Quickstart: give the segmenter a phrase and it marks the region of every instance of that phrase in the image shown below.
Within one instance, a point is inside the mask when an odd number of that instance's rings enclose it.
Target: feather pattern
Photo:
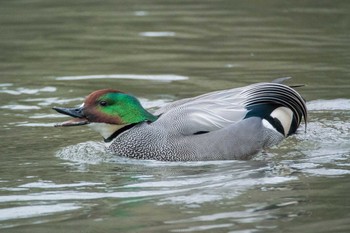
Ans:
[[[265,104],[269,105],[273,104],[291,109],[296,120],[296,125],[300,124],[303,117],[306,125],[307,113],[305,103],[301,96],[293,89],[285,85],[277,83],[258,83],[242,88],[238,88],[221,91],[212,92],[192,98],[184,99],[177,101],[157,110],[154,114],[162,116],[157,121],[171,122],[176,129],[186,135],[193,134],[200,131],[211,131],[220,129],[243,119],[247,116],[249,109],[260,104]]]

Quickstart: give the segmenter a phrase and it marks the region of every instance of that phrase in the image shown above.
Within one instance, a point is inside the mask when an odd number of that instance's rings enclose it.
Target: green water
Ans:
[[[224,232],[237,233],[270,232],[350,232],[350,135],[350,35],[350,3],[346,1],[100,1],[68,1],[16,0],[0,2],[0,138],[1,142],[0,165],[0,232]],[[74,106],[80,104],[90,91],[110,87],[134,94],[148,107],[157,107],[171,101],[215,90],[241,86],[292,75],[290,83],[307,84],[298,91],[307,99],[310,117],[306,135],[302,130],[278,146],[250,161],[179,163],[164,163],[152,161],[137,161],[111,157],[105,153],[100,136],[86,128],[53,128],[53,123],[66,120],[50,109],[54,106]]]

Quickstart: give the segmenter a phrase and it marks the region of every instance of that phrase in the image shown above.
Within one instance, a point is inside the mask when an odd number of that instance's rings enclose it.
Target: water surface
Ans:
[[[350,182],[350,92],[350,50],[349,46],[350,4],[345,1],[155,1],[19,1],[0,2],[0,109],[1,113],[0,200],[0,232],[144,232],[350,232],[350,227]],[[66,119],[50,109],[54,106],[74,106],[80,104],[88,93],[97,89],[110,87],[134,94],[148,108],[157,108],[171,101],[229,87],[235,87],[287,76],[294,77],[289,83],[306,84],[303,88],[298,89],[307,101],[310,116],[306,134],[302,126],[296,135],[249,161],[225,161],[173,163],[150,161],[138,161],[112,156],[106,153],[100,136],[85,127],[73,128],[53,128],[54,124]]]

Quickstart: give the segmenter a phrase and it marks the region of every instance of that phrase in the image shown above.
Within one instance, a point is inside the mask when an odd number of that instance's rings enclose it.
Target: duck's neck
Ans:
[[[109,110],[110,112],[107,114],[113,115],[117,115],[121,124],[129,124],[142,122],[147,121],[152,122],[158,119],[157,118],[157,117],[147,111],[135,97],[130,95],[125,94],[123,95],[119,95],[118,97],[119,103]]]
[[[143,108],[144,112],[143,114],[145,118],[143,121],[152,122],[156,121],[158,118],[159,117],[155,116]]]
[[[105,140],[110,137],[113,133],[123,128],[128,125],[120,125],[104,123],[90,123],[88,126],[93,130],[101,134],[101,135]]]

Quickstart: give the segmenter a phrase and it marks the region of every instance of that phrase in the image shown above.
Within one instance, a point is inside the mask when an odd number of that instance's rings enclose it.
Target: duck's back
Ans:
[[[220,91],[213,92],[198,96],[173,102],[160,109],[154,113],[161,116],[157,121],[169,126],[169,130],[174,130],[185,135],[189,135],[218,130],[247,118],[256,116],[266,120],[274,127],[281,128],[274,123],[283,125],[284,121],[290,121],[291,126],[288,132],[282,133],[286,136],[294,133],[300,124],[303,117],[306,125],[307,112],[305,102],[298,92],[291,88],[285,85],[277,83],[259,83],[244,87]],[[284,119],[289,117],[293,119]],[[289,112],[284,111],[288,109]]]

